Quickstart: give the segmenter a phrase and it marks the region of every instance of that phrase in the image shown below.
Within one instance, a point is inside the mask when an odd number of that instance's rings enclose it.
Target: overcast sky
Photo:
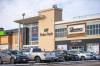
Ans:
[[[25,18],[34,16],[38,15],[38,11],[43,9],[50,8],[53,6],[51,5],[57,4],[58,6],[59,7],[63,9],[63,20],[69,19],[77,16],[82,16],[91,14],[100,13],[100,0],[0,0],[0,27],[4,27],[6,30],[11,29],[13,29],[18,28],[18,24],[14,23],[13,21],[17,20],[18,19],[22,19],[22,15],[20,14],[25,13],[26,13]]]

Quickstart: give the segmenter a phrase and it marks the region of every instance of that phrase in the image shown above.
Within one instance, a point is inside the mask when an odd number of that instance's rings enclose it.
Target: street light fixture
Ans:
[[[24,16],[27,14],[23,13],[22,14],[24,20]]]

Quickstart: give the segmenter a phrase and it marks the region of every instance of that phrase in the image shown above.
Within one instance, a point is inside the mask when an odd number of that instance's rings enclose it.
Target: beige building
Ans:
[[[39,34],[39,47],[45,50],[50,51],[51,51],[55,49],[55,22],[57,21],[61,21],[62,19],[62,9],[58,8],[53,8],[45,10],[39,12],[39,15],[42,15],[46,17],[44,19],[40,19],[38,25],[39,27],[38,32],[39,30],[38,36]],[[43,44],[44,44],[44,45],[43,46]]]
[[[84,18],[75,19],[65,20],[67,21],[62,21],[62,10],[61,8],[57,8],[57,6],[53,6],[53,8],[48,9],[39,11],[39,15],[37,16],[32,17],[18,20],[15,21],[16,23],[23,24],[25,29],[23,33],[22,34],[22,35],[27,38],[22,40],[23,41],[27,41],[27,43],[24,42],[23,47],[25,43],[26,46],[37,46],[41,48],[43,50],[47,51],[51,51],[56,49],[61,50],[68,50],[72,49],[79,50],[92,51],[98,53],[96,54],[100,53],[100,16]]]

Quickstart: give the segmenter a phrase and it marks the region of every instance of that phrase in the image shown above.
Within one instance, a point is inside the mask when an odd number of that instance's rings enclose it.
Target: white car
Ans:
[[[32,47],[33,48],[26,48],[22,50],[25,55],[27,55],[30,60],[34,60],[36,63],[40,63],[43,59],[44,61],[46,57],[45,56],[45,52],[42,52],[40,48],[36,48]]]
[[[33,48],[29,48],[22,50],[24,54],[26,54],[30,60],[34,60],[36,63],[40,63],[42,61],[55,61],[53,60],[58,59],[55,54],[54,52],[46,51],[41,51],[41,49],[40,48],[36,48],[32,47]]]
[[[89,53],[91,52],[81,51],[69,51],[71,52],[77,55],[78,55],[80,60],[93,59],[94,59],[93,54]]]

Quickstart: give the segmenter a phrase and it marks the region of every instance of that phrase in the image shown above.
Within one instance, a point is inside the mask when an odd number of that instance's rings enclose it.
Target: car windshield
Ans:
[[[23,55],[23,52],[19,51],[12,51],[11,53],[15,55]]]
[[[68,51],[68,53],[73,54],[85,53],[87,52],[83,51]]]

